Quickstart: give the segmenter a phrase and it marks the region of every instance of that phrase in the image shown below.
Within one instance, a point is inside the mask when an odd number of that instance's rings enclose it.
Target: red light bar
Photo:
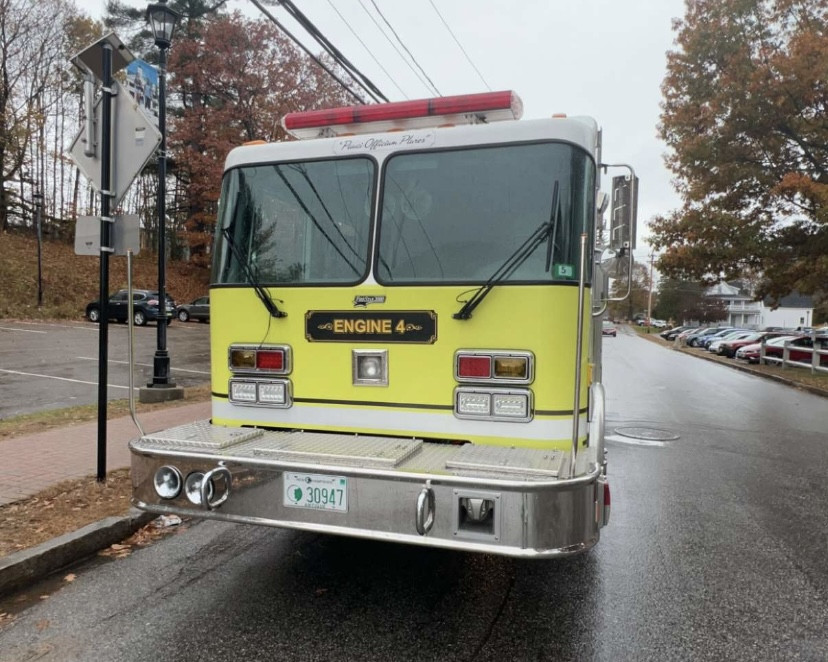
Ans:
[[[348,133],[365,133],[371,131],[383,131],[395,128],[419,128],[446,123],[462,124],[483,121],[489,122],[506,119],[519,119],[522,114],[522,101],[514,91],[499,91],[478,94],[462,95],[382,104],[354,106],[331,109],[291,113],[283,117],[282,124],[286,131],[297,137],[315,137]]]

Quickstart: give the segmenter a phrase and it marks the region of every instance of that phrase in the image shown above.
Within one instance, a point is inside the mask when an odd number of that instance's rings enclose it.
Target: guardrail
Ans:
[[[821,359],[822,356],[828,357],[828,342],[825,342],[825,348],[819,348],[817,345],[817,337],[812,337],[813,347],[793,345],[791,341],[786,341],[783,346],[783,350],[782,357],[772,356],[767,355],[764,342],[760,349],[760,363],[771,363],[780,364],[783,368],[787,367],[810,368],[812,374],[819,372],[828,373],[828,366],[823,367]],[[797,354],[801,353],[810,355],[810,362],[791,359],[791,352],[792,348]]]

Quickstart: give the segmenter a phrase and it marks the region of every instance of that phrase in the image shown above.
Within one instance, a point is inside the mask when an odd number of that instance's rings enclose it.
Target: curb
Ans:
[[[26,585],[44,578],[53,573],[124,539],[157,517],[157,515],[132,508],[127,516],[121,517],[109,517],[53,539],[35,547],[12,554],[0,560],[0,597]]]
[[[828,392],[824,389],[806,384],[800,383],[786,378],[782,376],[751,369],[749,366],[734,362],[731,364],[722,362],[711,356],[711,357],[693,351],[693,348],[675,346],[670,343],[666,344],[662,341],[652,338],[658,344],[666,348],[676,351],[717,364],[756,376],[778,382],[794,388],[806,391],[819,396],[828,398]]]

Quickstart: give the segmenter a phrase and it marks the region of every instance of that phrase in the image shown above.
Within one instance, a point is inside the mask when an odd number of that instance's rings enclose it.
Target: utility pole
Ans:
[[[653,282],[653,267],[655,254],[654,252],[649,255],[650,261],[649,278],[647,320],[647,333],[650,333],[652,320],[651,316],[652,312],[652,304]]]

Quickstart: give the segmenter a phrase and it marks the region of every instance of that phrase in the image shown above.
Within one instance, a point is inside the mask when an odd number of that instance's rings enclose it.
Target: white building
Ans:
[[[793,328],[810,325],[813,317],[813,304],[811,298],[795,293],[782,298],[777,308],[772,310],[770,298],[763,301],[755,301],[752,295],[739,287],[740,282],[728,283],[723,281],[706,290],[705,295],[721,299],[726,308],[726,317],[722,322],[730,326],[741,328],[761,329],[770,326]]]

